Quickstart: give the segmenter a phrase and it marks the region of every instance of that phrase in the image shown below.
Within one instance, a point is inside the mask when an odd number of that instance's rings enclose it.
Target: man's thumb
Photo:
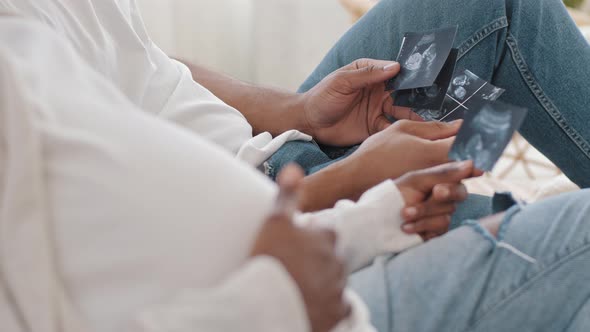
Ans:
[[[361,89],[378,83],[382,83],[398,74],[400,70],[400,64],[396,62],[377,60],[362,60],[364,61],[359,61],[358,68],[348,70],[343,72],[341,77],[345,78],[353,89]]]
[[[304,177],[304,171],[298,165],[290,164],[285,167],[279,174],[277,178],[277,183],[279,187],[279,193],[275,208],[275,213],[286,215],[290,216],[294,214],[298,206],[298,193],[300,185]]]

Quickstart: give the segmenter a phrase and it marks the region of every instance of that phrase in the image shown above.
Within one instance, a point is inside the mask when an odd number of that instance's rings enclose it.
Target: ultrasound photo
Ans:
[[[415,33],[413,32],[405,34],[397,60],[401,65],[401,70],[398,76],[385,83],[388,90],[404,90],[418,88],[429,87],[433,85],[445,63],[452,49],[457,31],[457,26],[423,33]]]
[[[519,129],[527,113],[526,109],[499,102],[493,102],[482,100],[481,102],[472,104],[470,111],[465,114],[464,122],[456,138],[456,140],[449,154],[449,158],[456,161],[473,160],[476,168],[485,171],[491,171],[509,143],[515,131]]]
[[[445,98],[447,91],[452,79],[458,55],[458,49],[452,49],[443,68],[432,86],[423,88],[418,88],[407,90],[400,90],[392,92],[392,98],[394,102],[394,105],[416,109],[440,110]]]
[[[505,90],[495,87],[468,70],[464,70],[463,72],[455,76],[452,81],[448,92],[449,96],[461,103],[465,103],[475,96],[479,96],[482,100],[496,101]]]
[[[448,122],[464,118],[466,113],[475,105],[480,105],[482,101],[496,101],[506,90],[494,86],[487,82],[468,70],[464,70],[457,73],[451,82],[445,99],[442,106],[439,110],[422,109],[415,109],[414,111],[423,118],[428,121],[441,121]]]

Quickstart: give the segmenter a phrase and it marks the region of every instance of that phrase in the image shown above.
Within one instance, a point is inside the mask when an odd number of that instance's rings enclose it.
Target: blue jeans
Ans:
[[[453,223],[460,227],[444,236],[398,256],[380,258],[369,268],[353,276],[350,283],[370,306],[375,326],[381,331],[584,331],[590,330],[590,190],[551,199],[525,208],[514,207],[506,214],[497,240],[470,219],[485,215],[491,211],[489,199],[472,196]],[[560,0],[382,0],[379,4],[344,35],[303,85],[301,91],[308,90],[333,71],[359,58],[393,59],[398,53],[402,35],[407,31],[421,31],[458,24],[459,30],[455,46],[460,49],[458,69],[464,68],[506,90],[501,100],[530,109],[520,132],[527,140],[548,157],[582,188],[590,188],[590,83],[590,47],[573,23]],[[341,158],[350,151],[319,146],[314,143],[293,142],[288,144],[267,162],[272,175],[288,162],[298,161],[310,174]]]
[[[522,208],[517,206],[508,210],[496,239],[475,222],[467,221],[466,225],[426,244],[397,256],[378,258],[372,266],[350,277],[349,285],[360,294],[369,307],[373,323],[379,331],[510,331],[590,331],[590,189],[575,193],[564,195]]]
[[[479,76],[507,90],[500,100],[530,109],[520,132],[525,138],[563,170],[566,175],[582,188],[590,187],[590,99],[590,47],[569,16],[560,0],[383,0],[342,37],[301,87],[300,92],[307,91],[333,71],[359,58],[394,59],[398,53],[403,34],[408,31],[423,31],[451,25],[460,25],[455,45],[460,51],[457,68],[470,70]],[[298,162],[310,175],[347,155],[350,151],[320,146],[313,142],[292,142],[287,144],[266,162],[270,177],[274,177],[283,166],[291,162]],[[489,197],[474,196],[459,208],[453,222],[457,223],[465,218],[475,218],[489,214]]]

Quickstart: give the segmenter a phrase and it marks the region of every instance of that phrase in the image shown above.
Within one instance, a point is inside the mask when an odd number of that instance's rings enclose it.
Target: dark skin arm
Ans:
[[[448,162],[448,152],[454,140],[454,136],[460,127],[461,122],[447,124],[431,122],[427,123],[405,121],[400,121],[381,132],[372,136],[365,141],[358,150],[349,157],[305,178],[303,186],[303,195],[301,201],[301,209],[307,212],[330,208],[340,199],[347,199],[356,200],[367,190],[388,179],[396,179],[411,171],[433,167]]]
[[[395,62],[369,59],[360,59],[331,74],[310,91],[300,94],[269,87],[263,87],[241,81],[194,64],[186,63],[193,75],[193,79],[205,87],[226,103],[241,112],[252,126],[254,135],[263,132],[268,132],[276,136],[288,130],[295,129],[310,135],[318,142],[334,146],[349,146],[361,143],[370,136],[387,128],[391,124],[385,117],[385,113],[397,119],[410,119],[420,122],[421,118],[406,108],[393,107],[390,92],[385,91],[383,82],[397,75],[400,69],[399,64]]]
[[[201,84],[226,103],[240,111],[252,126],[254,135],[264,132],[268,132],[275,136],[292,129],[296,129],[312,136],[313,130],[307,122],[302,111],[304,100],[303,95],[282,91],[278,89],[261,87],[250,84],[194,64],[186,63],[192,73],[193,79]]]
[[[270,132],[274,137],[288,130],[295,129],[313,136],[316,141],[332,146],[347,146],[362,143],[361,147],[351,156],[303,179],[300,209],[306,213],[332,207],[338,200],[347,199],[356,200],[367,190],[387,179],[396,179],[408,172],[431,167],[448,162],[447,155],[460,124],[422,123],[420,117],[408,109],[394,107],[389,92],[384,89],[383,82],[399,73],[399,64],[389,61],[360,59],[328,76],[307,93],[298,94],[271,88],[261,87],[234,79],[199,66],[188,64],[194,79],[207,88],[225,102],[240,111],[253,127],[253,133]],[[417,226],[435,224],[440,227],[423,227],[418,230],[422,234],[439,234],[442,228],[438,223],[417,223]],[[385,114],[401,120],[393,125],[385,119]],[[423,217],[407,218],[408,222],[415,222]]]
[[[458,127],[441,124],[426,124],[419,122],[421,118],[408,109],[393,107],[390,92],[384,90],[384,81],[399,73],[399,64],[389,61],[360,59],[331,74],[306,93],[298,94],[275,89],[255,86],[193,64],[188,64],[194,79],[221,99],[241,112],[253,127],[253,135],[266,131],[275,136],[291,129],[296,129],[313,136],[316,141],[334,146],[348,146],[364,142],[360,149],[350,157],[306,178],[303,184],[304,192],[301,209],[307,212],[331,207],[340,199],[356,199],[370,188],[387,179],[394,179],[410,171],[434,166],[448,161],[446,155],[452,142],[446,139],[455,135]],[[393,126],[385,117],[386,114],[399,119],[408,119],[413,121],[400,122]]]

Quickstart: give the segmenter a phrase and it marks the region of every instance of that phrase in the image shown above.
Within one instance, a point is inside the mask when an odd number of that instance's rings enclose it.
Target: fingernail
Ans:
[[[395,68],[398,64],[399,63],[395,62],[394,63],[384,66],[383,69],[385,71],[389,71]]]
[[[418,212],[417,208],[413,207],[410,207],[405,209],[405,213],[408,217],[412,218],[416,216],[417,216]]]
[[[455,120],[448,123],[453,126],[460,124],[464,123],[463,122],[463,120],[461,119],[457,119],[459,120]]]
[[[402,230],[406,232],[413,232],[415,230],[415,226],[412,224],[405,224],[402,226]]]
[[[459,167],[463,170],[465,170],[471,167],[471,161],[469,160],[465,161],[462,161],[459,165]]]
[[[447,187],[442,187],[438,189],[439,193],[440,194],[442,198],[448,198],[450,196],[450,192]]]

